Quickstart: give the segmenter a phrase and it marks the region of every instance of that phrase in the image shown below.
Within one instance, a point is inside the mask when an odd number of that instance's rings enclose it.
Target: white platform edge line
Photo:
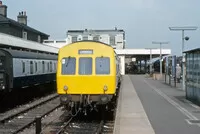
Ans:
[[[121,112],[121,107],[120,102],[121,104],[121,100],[122,96],[121,98],[122,94],[122,88],[124,84],[123,80],[124,81],[123,77],[124,79],[124,74],[121,81],[119,96],[117,97],[119,97],[117,101],[117,108],[115,116],[115,120],[113,134],[116,134],[120,132],[120,127],[115,127],[117,126],[117,122],[121,123],[118,121],[117,115]]]

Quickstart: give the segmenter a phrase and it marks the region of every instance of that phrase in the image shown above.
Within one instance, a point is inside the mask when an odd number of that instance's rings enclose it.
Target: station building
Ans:
[[[142,70],[142,64],[144,67],[144,72],[147,72],[146,68],[147,64],[147,63],[150,59],[150,54],[152,57],[153,58],[158,57],[160,54],[160,49],[151,49],[153,50],[147,49],[127,49],[126,47],[125,32],[123,29],[119,29],[116,28],[112,29],[108,29],[94,30],[90,29],[80,30],[68,30],[67,33],[67,38],[64,40],[46,40],[43,42],[44,44],[60,48],[65,45],[71,43],[73,43],[77,41],[86,40],[90,40],[99,41],[107,44],[112,46],[115,50],[115,51],[119,56],[121,60],[121,66],[122,74],[125,74],[125,64],[129,64],[131,62],[137,62],[139,65],[139,69]],[[162,49],[162,55],[169,55],[171,54],[171,50],[169,49]]]
[[[41,32],[27,25],[27,16],[25,11],[19,12],[18,16],[17,17],[17,21],[14,20],[7,17],[7,7],[5,4],[4,6],[1,0],[0,2],[0,33],[2,33],[10,35],[21,38],[23,39],[32,41],[41,43],[45,40],[48,40],[49,36],[48,34]]]

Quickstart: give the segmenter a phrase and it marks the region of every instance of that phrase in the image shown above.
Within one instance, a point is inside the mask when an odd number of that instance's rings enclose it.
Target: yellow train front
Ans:
[[[65,46],[60,48],[58,57],[57,78],[57,92],[60,96],[60,100],[63,105],[70,111],[70,110],[74,113],[81,111],[87,112],[89,110],[97,110],[101,105],[106,106],[107,110],[112,109],[108,106],[115,100],[118,85],[120,81],[120,61],[112,47],[106,44],[98,42],[92,41],[79,41],[81,42],[76,42]]]

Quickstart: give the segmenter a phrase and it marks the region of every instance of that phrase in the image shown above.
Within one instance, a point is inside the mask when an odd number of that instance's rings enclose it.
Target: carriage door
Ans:
[[[6,89],[7,85],[6,78],[6,74],[5,61],[5,57],[4,56],[0,56],[0,90],[2,90],[2,91]]]

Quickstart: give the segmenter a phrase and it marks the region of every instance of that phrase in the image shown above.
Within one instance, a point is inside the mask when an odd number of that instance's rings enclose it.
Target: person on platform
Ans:
[[[180,83],[181,75],[181,68],[179,64],[177,64],[176,69],[176,73],[177,83]]]

